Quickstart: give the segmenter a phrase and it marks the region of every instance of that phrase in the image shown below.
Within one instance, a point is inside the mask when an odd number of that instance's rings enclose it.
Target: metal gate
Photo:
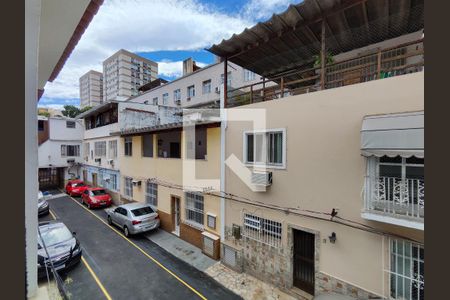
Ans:
[[[310,233],[299,230],[294,230],[294,255],[293,259],[294,263],[293,285],[298,288],[314,296],[315,268],[315,259],[314,255],[315,249],[315,235]]]
[[[39,168],[38,174],[39,182],[39,189],[42,190],[46,190],[56,188],[62,188],[63,186],[64,174],[64,168]]]

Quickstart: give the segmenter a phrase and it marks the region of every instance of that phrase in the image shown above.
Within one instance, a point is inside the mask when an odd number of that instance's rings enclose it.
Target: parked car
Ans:
[[[75,180],[69,180],[65,188],[66,193],[70,195],[71,196],[81,196],[82,194],[88,187],[82,180],[77,179]]]
[[[109,225],[114,224],[122,228],[126,237],[131,235],[146,232],[158,228],[160,225],[160,219],[158,214],[153,208],[146,204],[138,203],[131,203],[127,204],[121,205],[113,209],[107,209],[107,218]]]
[[[112,202],[111,196],[102,188],[90,188],[92,187],[88,188],[83,192],[81,201],[82,203],[87,205],[89,209],[99,207],[106,207],[111,206]]]
[[[41,278],[46,276],[46,268],[51,275],[51,261],[56,271],[67,270],[76,265],[81,261],[82,252],[79,241],[75,238],[75,233],[72,233],[64,223],[54,219],[53,221],[41,222],[38,228],[40,234],[38,234],[38,277]],[[46,250],[44,247],[45,244]]]
[[[38,216],[41,216],[49,214],[49,205],[47,201],[44,196],[44,195],[40,190],[38,193]]]

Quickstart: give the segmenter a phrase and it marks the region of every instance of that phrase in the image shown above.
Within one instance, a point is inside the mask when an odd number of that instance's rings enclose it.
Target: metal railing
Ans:
[[[424,54],[423,39],[405,43],[388,48],[375,50],[375,52],[327,64],[323,70],[321,67],[303,67],[290,70],[271,78],[264,78],[259,82],[228,90],[227,95],[227,107],[234,107],[264,101],[268,101],[294,95],[302,94],[375,80],[407,74],[422,71],[424,66]]]
[[[371,192],[366,200],[366,211],[380,212],[386,214],[411,218],[419,220],[423,220],[424,216],[424,179],[412,179],[408,178],[404,179],[396,177],[379,177],[372,180]]]

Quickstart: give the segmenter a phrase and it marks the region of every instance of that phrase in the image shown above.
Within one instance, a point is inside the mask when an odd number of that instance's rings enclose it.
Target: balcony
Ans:
[[[423,229],[424,211],[425,202],[424,197],[424,179],[412,178],[405,178],[381,176],[372,179],[369,177],[366,178],[366,195],[364,203],[364,210],[362,214],[363,218],[369,219],[417,229]]]
[[[311,62],[300,67],[281,73],[274,77],[264,78],[260,81],[255,83],[228,90],[226,99],[227,107],[235,107],[264,101],[268,101],[290,96],[308,93],[350,85],[423,71],[424,67],[424,60],[423,39],[412,41],[381,49],[375,47],[366,54],[362,52],[356,53],[349,53],[350,58],[329,58],[332,62],[326,63],[324,67],[318,66],[317,62]]]

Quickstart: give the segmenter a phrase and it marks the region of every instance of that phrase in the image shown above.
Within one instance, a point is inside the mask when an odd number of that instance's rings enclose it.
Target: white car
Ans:
[[[146,204],[136,203],[130,203],[128,204],[121,205],[115,208],[106,210],[108,223],[111,225],[114,224],[122,228],[126,237],[131,235],[148,231],[158,228],[160,225],[160,221],[158,213],[154,211],[152,207]]]

